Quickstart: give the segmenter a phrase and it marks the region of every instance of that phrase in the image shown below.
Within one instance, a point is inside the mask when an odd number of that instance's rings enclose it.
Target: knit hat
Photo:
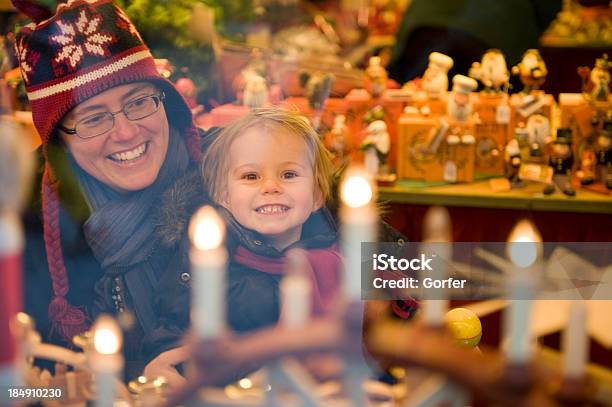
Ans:
[[[169,81],[159,75],[156,69],[153,57],[134,26],[123,11],[114,5],[111,0],[72,0],[59,4],[54,14],[40,5],[24,0],[12,0],[14,6],[33,20],[16,34],[16,51],[29,100],[31,104],[34,124],[40,135],[46,160],[42,184],[42,200],[44,224],[44,235],[48,264],[53,286],[54,296],[49,306],[49,316],[54,331],[70,342],[73,336],[87,329],[87,319],[83,310],[70,305],[65,298],[68,292],[68,280],[63,258],[60,239],[58,182],[47,159],[47,145],[54,136],[56,128],[65,115],[82,102],[104,91],[117,86],[142,81],[151,82],[165,93],[164,107],[171,126],[177,129],[185,138],[192,159],[199,159],[200,153],[197,130],[189,109],[183,98]]]

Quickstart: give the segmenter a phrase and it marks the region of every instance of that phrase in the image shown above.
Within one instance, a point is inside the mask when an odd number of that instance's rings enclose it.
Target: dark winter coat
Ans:
[[[186,231],[188,222],[192,214],[203,204],[209,201],[199,174],[195,172],[176,183],[174,188],[165,195],[163,203],[163,224],[159,230],[162,235],[162,240],[170,247],[175,247],[176,259],[172,261],[160,284],[160,290],[156,297],[158,299],[157,308],[160,313],[159,326],[151,335],[146,338],[145,347],[148,354],[154,356],[180,345],[183,337],[190,324],[189,317],[191,289],[190,283],[191,279],[188,252],[190,244]],[[266,243],[263,237],[255,232],[241,226],[226,210],[218,208],[227,225],[227,238],[226,245],[229,255],[227,282],[227,310],[228,324],[231,329],[238,332],[250,331],[275,324],[279,317],[279,275],[262,272],[248,267],[233,259],[237,247],[242,246],[252,253],[272,260],[282,257],[282,253]],[[312,214],[304,225],[300,240],[284,250],[296,247],[307,249],[327,248],[338,239],[337,222],[332,213],[336,209],[332,204],[331,211],[326,207]],[[401,234],[384,222],[381,222],[379,240],[403,245],[405,238]],[[392,308],[396,316],[405,319],[411,318],[415,311],[413,302],[396,301]]]
[[[282,258],[287,250],[297,247],[307,250],[330,248],[337,240],[338,235],[335,221],[326,207],[312,214],[303,226],[301,239],[281,252],[266,243],[263,237],[257,233],[243,227],[223,208],[217,209],[226,222],[227,232],[226,248],[229,254],[229,261],[227,273],[227,310],[228,324],[231,329],[238,332],[249,331],[275,324],[279,316],[279,287],[280,275],[260,271],[242,264],[234,258],[237,247],[241,246],[249,252],[271,262]],[[160,228],[162,238],[169,247],[176,247],[177,259],[172,262],[160,284],[160,291],[157,296],[160,315],[160,326],[147,340],[145,345],[150,355],[155,355],[179,345],[183,336],[189,325],[189,315],[191,288],[190,284],[191,278],[188,259],[189,241],[186,230],[190,216],[201,204],[207,201],[202,181],[198,173],[193,173],[182,182],[178,182],[173,190],[166,195],[164,201],[165,225]],[[337,273],[336,269],[323,272]]]
[[[61,181],[59,187],[60,203],[60,229],[63,257],[68,275],[69,289],[66,297],[69,303],[84,310],[91,324],[100,313],[117,314],[113,301],[114,292],[97,292],[95,288],[97,283],[103,275],[102,269],[86,242],[83,232],[83,225],[89,215],[89,211],[62,146],[49,144],[49,158],[57,177]],[[53,290],[47,262],[42,223],[40,185],[44,163],[42,155],[39,151],[40,170],[34,183],[31,204],[24,217],[26,241],[24,256],[24,311],[32,316],[44,342],[56,344],[66,347],[74,347],[51,332],[51,324],[47,309],[53,295]],[[140,374],[149,358],[143,351],[143,337],[147,337],[151,332],[144,332],[137,318],[122,318],[123,321],[133,321],[124,326],[124,340],[125,374],[126,378],[132,378]],[[163,271],[176,256],[176,248],[165,245],[157,236],[153,236],[159,239],[157,247],[153,252]],[[198,164],[192,163],[185,173],[175,175],[179,179],[184,179],[187,173],[197,171]],[[204,147],[217,130],[201,133]],[[130,297],[124,299],[128,316],[133,310]],[[53,364],[40,361],[40,365],[52,369]],[[162,207],[160,195],[157,206]],[[157,215],[161,218],[165,215],[160,211]],[[157,321],[151,321],[152,326],[157,326]],[[153,304],[155,297],[149,298]]]

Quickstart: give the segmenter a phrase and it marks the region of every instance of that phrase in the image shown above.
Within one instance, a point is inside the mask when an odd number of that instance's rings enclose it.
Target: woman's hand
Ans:
[[[175,366],[186,361],[190,357],[190,352],[188,346],[183,346],[163,352],[146,365],[143,373],[148,379],[153,379],[159,376],[163,376],[167,381],[169,389],[173,390],[185,384],[186,380],[177,370]]]

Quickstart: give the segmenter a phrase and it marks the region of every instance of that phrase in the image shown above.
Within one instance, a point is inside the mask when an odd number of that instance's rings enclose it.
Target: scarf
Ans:
[[[312,288],[312,303],[314,315],[322,315],[329,307],[338,293],[339,289],[342,266],[342,258],[336,243],[329,247],[323,248],[304,249],[306,257],[310,266],[307,271]],[[232,259],[237,263],[258,271],[275,275],[283,275],[286,269],[286,260],[285,256],[279,258],[260,255],[253,253],[243,246],[238,246]]]
[[[122,275],[127,293],[122,294],[129,299],[139,322],[145,333],[154,328],[155,318],[153,293],[157,286],[158,279],[164,268],[163,259],[157,259],[155,253],[160,240],[155,237],[156,222],[154,214],[160,196],[176,179],[186,172],[189,165],[188,150],[178,132],[171,128],[168,147],[165,160],[154,183],[148,187],[138,191],[123,193],[114,190],[85,172],[73,161],[80,185],[92,213],[84,226],[84,234],[87,242],[104,271],[104,275],[97,283],[95,288],[96,296],[94,303],[97,309],[106,310],[113,306],[110,296],[118,293],[112,293],[114,279]]]

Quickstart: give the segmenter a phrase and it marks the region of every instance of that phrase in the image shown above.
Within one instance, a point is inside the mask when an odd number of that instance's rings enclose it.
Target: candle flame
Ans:
[[[212,206],[204,206],[197,211],[192,218],[189,227],[189,234],[191,241],[195,248],[202,251],[215,249],[221,246],[224,240],[225,228],[223,221]]]
[[[348,206],[354,208],[362,207],[368,205],[371,201],[374,195],[373,188],[371,184],[369,175],[363,170],[353,168],[348,170],[342,185],[341,191],[342,201]]]
[[[93,328],[94,333],[93,336],[93,342],[94,348],[98,353],[107,355],[116,354],[120,350],[122,343],[122,336],[119,327],[112,317],[106,315],[102,315],[97,320]]]
[[[517,266],[522,268],[526,268],[532,265],[537,259],[540,253],[542,239],[539,233],[533,224],[527,220],[520,220],[515,226],[509,236],[508,255],[512,262]]]

